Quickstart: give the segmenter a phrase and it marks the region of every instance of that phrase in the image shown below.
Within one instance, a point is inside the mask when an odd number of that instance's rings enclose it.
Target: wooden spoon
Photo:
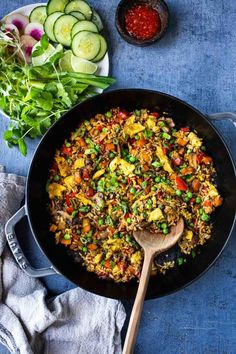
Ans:
[[[132,311],[131,315],[124,345],[123,350],[123,354],[132,354],[134,349],[137,334],[144,301],[149,280],[150,276],[152,262],[155,255],[159,254],[169,249],[174,246],[181,236],[183,232],[184,228],[184,222],[182,218],[180,218],[176,225],[171,228],[170,233],[166,235],[162,234],[153,234],[147,231],[148,230],[134,231],[133,235],[135,239],[140,245],[144,251],[144,260],[139,284],[138,289]]]

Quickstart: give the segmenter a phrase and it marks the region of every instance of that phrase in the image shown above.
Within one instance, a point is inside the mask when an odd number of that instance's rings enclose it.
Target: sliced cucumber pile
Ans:
[[[47,6],[38,6],[31,11],[30,18],[30,23],[40,23],[43,27],[46,34],[50,41],[56,44],[57,43],[65,48],[62,50],[67,54],[61,62],[61,67],[65,67],[65,63],[68,57],[73,64],[72,67],[73,70],[78,69],[92,72],[96,69],[97,63],[103,59],[107,51],[107,43],[105,39],[100,33],[103,29],[103,25],[99,15],[85,0],[49,0]],[[45,61],[45,56],[41,56],[41,58],[34,58],[34,64]],[[93,62],[89,65],[88,61]],[[75,60],[79,58],[83,60]],[[47,58],[49,53],[46,53]]]

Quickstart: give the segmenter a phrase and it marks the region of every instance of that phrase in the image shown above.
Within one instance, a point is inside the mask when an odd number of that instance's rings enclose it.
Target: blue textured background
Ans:
[[[236,76],[236,0],[168,0],[171,16],[170,27],[165,37],[158,43],[150,47],[140,48],[129,45],[120,38],[114,26],[114,18],[117,1],[99,0],[101,1],[90,0],[91,4],[101,12],[106,28],[110,46],[111,72],[117,79],[116,87],[138,87],[154,89],[172,94],[188,102],[205,113],[228,111],[236,111],[236,92],[235,88]],[[236,236],[234,231],[230,241],[221,257],[203,277],[187,288],[165,298],[145,302],[135,354],[236,354],[236,348],[236,248]],[[30,160],[37,143],[31,142],[27,158],[22,158],[16,149],[8,150],[0,137],[0,163],[6,165],[8,171],[26,175]],[[231,122],[217,122],[216,126],[225,139],[236,162],[235,131]],[[58,275],[42,279],[53,294],[60,293],[74,286]],[[31,1],[15,1],[1,2],[0,18],[17,7],[30,3]],[[28,256],[37,265],[45,265],[45,261],[32,243]],[[7,118],[0,117],[0,131],[7,127]],[[125,305],[129,314],[131,304],[126,301]],[[0,354],[7,353],[0,345]]]

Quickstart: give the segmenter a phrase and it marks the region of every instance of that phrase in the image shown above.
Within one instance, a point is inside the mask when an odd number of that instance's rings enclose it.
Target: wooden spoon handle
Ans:
[[[154,255],[150,252],[146,252],[144,256],[144,261],[141,275],[138,289],[135,300],[130,318],[129,324],[123,349],[123,354],[132,354],[134,350],[136,339],[137,334],[144,301],[145,297],[150,276],[152,262]]]

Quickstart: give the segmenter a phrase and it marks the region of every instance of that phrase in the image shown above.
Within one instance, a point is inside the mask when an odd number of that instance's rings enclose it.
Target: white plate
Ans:
[[[13,11],[7,15],[4,17],[6,17],[13,14],[19,13],[26,16],[29,16],[31,12],[34,8],[40,6],[44,6],[48,4],[44,3],[38,3],[36,4],[32,4],[24,6]],[[106,54],[102,60],[98,63],[98,69],[96,73],[97,74],[103,76],[108,76],[109,74],[109,57],[107,52]],[[95,90],[100,93],[103,92],[103,91],[104,90],[100,89]],[[8,117],[4,112],[0,109],[0,113]]]

